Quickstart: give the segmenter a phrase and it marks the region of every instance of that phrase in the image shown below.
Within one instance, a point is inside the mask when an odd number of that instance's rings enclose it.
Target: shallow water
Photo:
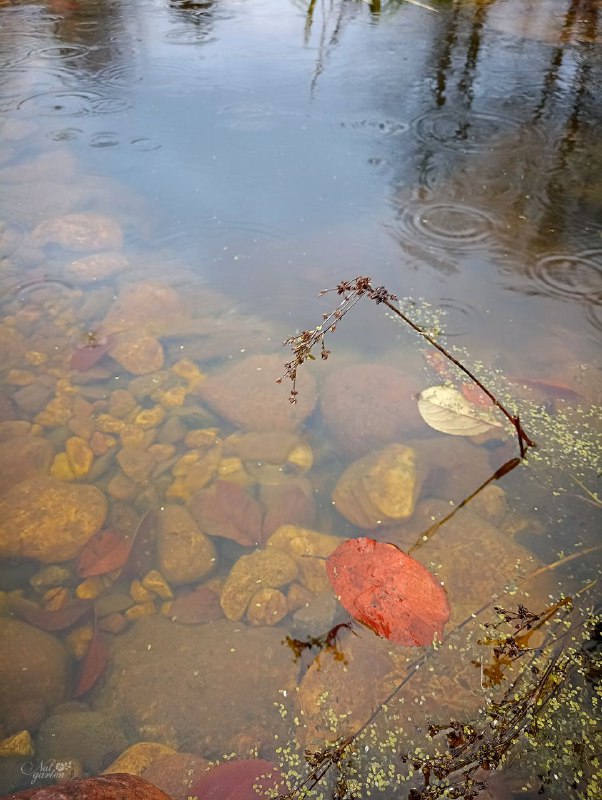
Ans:
[[[253,752],[291,768],[293,752],[319,738],[321,725],[312,717],[324,689],[362,696],[372,668],[368,652],[383,658],[371,695],[348,712],[356,729],[414,657],[407,647],[391,656],[368,629],[340,645],[352,665],[346,684],[334,658],[323,674],[311,660],[299,666],[282,643],[287,635],[307,643],[347,617],[328,602],[328,584],[283,579],[273,607],[285,611],[275,626],[264,613],[225,621],[217,599],[239,557],[263,548],[277,523],[294,523],[342,538],[371,534],[407,548],[518,450],[511,431],[484,441],[437,433],[419,418],[415,397],[423,388],[449,379],[462,389],[465,378],[428,360],[429,346],[366,299],[342,323],[328,343],[330,359],[303,365],[298,387],[308,414],[291,422],[287,387],[275,384],[291,354],[281,340],[303,329],[313,328],[337,300],[317,293],[360,274],[408,300],[402,307],[428,330],[434,330],[504,403],[519,413],[539,448],[522,465],[494,485],[506,493],[478,499],[445,554],[444,525],[419,557],[449,585],[453,625],[526,572],[597,544],[600,377],[597,345],[602,324],[601,64],[598,2],[0,2],[0,348],[2,350],[1,462],[3,491],[46,474],[68,486],[94,486],[109,505],[98,525],[130,538],[150,508],[154,526],[147,532],[151,554],[89,590],[102,593],[114,616],[115,632],[104,629],[110,660],[82,704],[57,710],[125,713],[114,724],[125,742],[154,741],[210,760]],[[0,792],[31,786],[30,772],[22,766],[46,759],[72,762],[74,774],[98,774],[124,747],[78,749],[72,721],[56,715],[58,700],[68,700],[78,685],[77,661],[92,633],[92,617],[48,634],[68,646],[69,690],[33,711],[16,713],[26,698],[3,700],[6,721],[0,723],[3,738],[27,728],[36,742],[36,753],[0,759]],[[419,475],[416,508],[407,520],[366,523],[362,529],[331,493],[352,461],[397,442],[415,447]],[[164,508],[187,507],[215,550],[213,572],[167,581],[177,597],[202,584],[216,621],[167,622],[170,607],[130,583],[171,561],[166,542],[153,551]],[[51,587],[65,588],[70,599],[85,593],[73,554],[48,546],[43,557],[1,542],[2,615],[16,613],[12,592],[50,607],[58,602],[35,582],[42,568],[57,561],[68,571]],[[594,552],[550,573],[550,583],[535,591],[540,612],[551,595],[572,594],[595,579],[599,563]],[[434,668],[434,682],[418,692],[461,698],[442,714],[469,717],[476,712],[459,688],[465,688],[460,656]],[[143,680],[162,680],[147,719],[136,679],[146,635],[159,653]],[[537,792],[537,774],[511,766],[495,797]],[[3,537],[12,542],[17,498],[37,521],[47,514],[36,495],[9,495]],[[267,381],[232,373],[209,395],[202,383],[256,355]],[[235,486],[209,514],[197,496],[223,484]],[[273,706],[302,682],[284,722]],[[239,632],[245,642],[243,659],[230,657],[230,638]],[[408,743],[429,714],[414,708]],[[50,748],[48,730],[62,730],[61,749]],[[221,529],[232,523],[244,541],[233,542]],[[320,595],[308,619],[296,612]],[[254,514],[269,518],[255,530],[249,521]],[[236,437],[241,430],[260,434],[250,441]]]

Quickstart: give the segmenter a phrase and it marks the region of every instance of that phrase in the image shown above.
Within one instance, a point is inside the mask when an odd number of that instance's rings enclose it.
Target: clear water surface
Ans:
[[[95,0],[0,1],[0,300],[2,489],[5,497],[0,560],[1,613],[6,621],[21,617],[19,597],[52,611],[100,593],[95,612],[57,630],[37,621],[65,652],[68,687],[52,697],[2,696],[1,739],[27,729],[37,749],[0,758],[0,792],[29,787],[57,775],[32,777],[28,765],[55,759],[77,776],[99,774],[130,744],[156,741],[194,760],[260,756],[303,775],[303,747],[319,746],[360,727],[415,658],[415,648],[394,648],[363,627],[324,638],[346,616],[323,580],[252,573],[272,593],[225,620],[223,594],[241,557],[264,549],[277,521],[341,538],[369,535],[407,547],[517,452],[512,431],[479,438],[438,434],[417,416],[416,393],[449,380],[462,389],[464,377],[430,358],[427,344],[366,300],[352,311],[328,343],[332,356],[300,369],[300,400],[316,406],[306,419],[288,423],[288,386],[275,384],[290,356],[281,341],[316,324],[337,299],[319,290],[363,274],[406,300],[403,307],[465,361],[521,418],[539,449],[454,518],[414,554],[449,586],[453,625],[541,566],[581,551],[584,555],[545,573],[548,584],[532,592],[533,611],[588,587],[575,606],[594,606],[600,505],[598,451],[600,388],[598,345],[602,322],[602,191],[600,3],[596,0],[428,0],[424,2]],[[458,631],[452,659],[433,660],[432,680],[405,690],[405,702],[357,753],[359,773],[385,758],[394,773],[408,773],[402,755],[423,744],[428,719],[471,719],[484,713],[488,688],[472,664],[478,634]],[[43,557],[19,551],[16,505],[38,522],[61,512],[39,500],[41,488],[95,486],[108,508],[101,526],[131,540],[142,519],[147,559],[86,584],[77,556],[53,549],[53,525]],[[405,519],[358,523],[353,511],[331,497],[348,465],[397,443],[415,448],[417,507]],[[558,778],[511,758],[501,779],[491,781],[490,797],[515,797],[586,797],[568,766],[557,766]],[[198,592],[186,624],[169,612],[172,600],[139,587],[151,570],[161,571],[176,599]],[[91,635],[101,637],[109,655],[91,689],[74,698]],[[178,575],[187,536],[214,549],[214,566],[192,577]],[[0,658],[11,687],[17,663],[34,670],[35,651]],[[253,513],[265,521],[240,544],[222,532],[225,526],[252,527]],[[267,381],[241,380],[236,367],[252,362],[269,375]],[[190,512],[187,523],[160,521],[172,507]],[[406,797],[411,780],[382,790],[379,796]],[[202,383],[226,375],[209,396]],[[84,746],[80,723],[96,744]]]

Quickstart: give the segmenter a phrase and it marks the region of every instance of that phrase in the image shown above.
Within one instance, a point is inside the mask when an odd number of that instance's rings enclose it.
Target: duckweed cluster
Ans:
[[[600,619],[573,611],[568,602],[554,618],[545,622],[545,642],[536,649],[507,649],[508,642],[514,643],[516,615],[500,613],[497,622],[480,625],[481,639],[471,647],[473,656],[495,660],[510,652],[512,664],[496,689],[483,693],[483,704],[470,720],[451,719],[448,724],[431,725],[426,715],[421,715],[421,701],[407,703],[408,697],[396,696],[380,707],[380,713],[353,735],[336,741],[337,717],[330,719],[333,740],[319,751],[302,751],[300,743],[305,735],[303,722],[295,716],[290,740],[277,748],[278,764],[292,790],[278,800],[352,800],[362,798],[424,800],[476,797],[492,772],[508,764],[520,765],[521,791],[533,791],[551,798],[573,798],[593,800],[602,793],[602,772],[598,723],[601,691],[594,678],[599,678],[601,665],[587,643]],[[327,709],[330,698],[325,690],[319,701]],[[531,621],[545,617],[532,615],[522,629],[530,630]],[[286,719],[290,709],[279,703],[280,714]]]

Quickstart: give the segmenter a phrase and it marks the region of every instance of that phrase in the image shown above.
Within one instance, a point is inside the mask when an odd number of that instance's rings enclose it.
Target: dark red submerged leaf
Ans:
[[[96,628],[86,654],[80,665],[77,677],[75,689],[73,695],[75,697],[80,697],[92,688],[105,669],[108,659],[108,650],[100,633]]]
[[[58,631],[68,628],[82,617],[92,607],[92,601],[85,599],[75,599],[68,602],[60,608],[55,610],[44,609],[33,602],[17,596],[11,595],[8,600],[11,608],[19,617],[35,627],[47,631]]]
[[[268,761],[259,759],[247,759],[225,762],[211,769],[192,785],[189,794],[202,800],[256,800],[265,796],[269,790],[275,790],[277,794],[283,794],[286,789],[284,780],[280,772],[275,765]]]
[[[129,556],[133,540],[127,541],[119,534],[110,530],[102,530],[89,540],[80,553],[77,562],[77,573],[79,577],[85,578],[104,574],[123,567]]]
[[[82,372],[88,370],[101,360],[108,351],[111,342],[109,337],[105,337],[95,342],[78,345],[72,355],[70,362],[70,368]]]
[[[123,576],[134,577],[147,572],[154,567],[155,560],[156,546],[157,516],[152,508],[146,511],[140,519],[133,535],[129,540],[130,552],[122,573]]]
[[[401,645],[410,646],[425,646],[431,644],[435,637],[441,638],[444,626],[449,618],[449,606],[446,593],[435,577],[418,562],[390,543],[379,542],[367,537],[345,540],[328,558],[326,564],[328,577],[341,603],[354,618],[371,628],[379,635]]]
[[[218,594],[205,586],[201,586],[176,598],[171,605],[169,616],[173,621],[185,624],[197,624],[211,622],[223,617],[223,612]]]
[[[54,786],[30,789],[7,795],[4,800],[172,800],[168,795],[144,779],[134,775],[117,773],[109,775],[66,781]]]
[[[232,539],[243,546],[255,546],[262,542],[262,509],[258,502],[249,495],[243,486],[219,479],[212,486],[197,493],[192,499],[190,509],[197,522],[203,530],[210,535]]]

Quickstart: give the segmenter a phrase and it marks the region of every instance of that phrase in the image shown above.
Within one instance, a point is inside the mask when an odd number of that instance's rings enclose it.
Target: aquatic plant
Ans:
[[[453,718],[443,724],[429,722],[425,716],[416,725],[415,732],[408,731],[402,691],[438,652],[436,641],[411,664],[407,673],[357,729],[314,750],[301,751],[296,735],[302,722],[295,716],[291,742],[277,749],[291,790],[280,799],[295,800],[312,796],[342,800],[372,796],[388,798],[406,797],[410,800],[477,797],[494,771],[517,760],[524,771],[524,789],[559,797],[573,796],[589,800],[600,795],[602,765],[597,743],[599,690],[600,658],[592,643],[601,621],[591,608],[576,608],[573,600],[585,597],[597,584],[593,580],[570,598],[562,597],[537,613],[520,604],[511,610],[494,605],[494,599],[446,634],[441,645],[457,652],[463,660],[470,653],[473,667],[480,670],[483,701],[479,709],[465,719]],[[319,350],[323,360],[330,356],[324,340],[363,296],[386,308],[388,315],[413,329],[437,352],[433,364],[441,378],[441,356],[464,377],[459,390],[468,403],[478,407],[483,397],[501,413],[517,435],[520,456],[509,460],[447,515],[424,532],[410,551],[434,534],[447,520],[489,484],[525,462],[526,453],[536,453],[535,464],[563,465],[584,499],[599,507],[600,496],[585,483],[597,463],[600,435],[591,421],[595,410],[578,409],[553,415],[530,403],[519,418],[511,383],[502,373],[480,364],[466,368],[467,354],[459,348],[443,346],[439,337],[442,328],[435,312],[413,305],[417,313],[411,319],[399,299],[383,287],[374,287],[368,277],[341,282],[333,291],[343,298],[336,309],[323,315],[322,324],[286,339],[294,357],[286,363],[284,376],[292,381],[290,402],[298,401],[298,369]],[[584,548],[536,570],[521,582],[553,570],[600,548]],[[480,635],[467,628],[489,612],[490,618],[478,624]],[[331,732],[336,736],[338,720],[332,709]],[[534,449],[540,438],[547,443],[540,456]],[[416,320],[422,315],[430,323],[429,327]],[[328,691],[319,700],[326,705]]]

